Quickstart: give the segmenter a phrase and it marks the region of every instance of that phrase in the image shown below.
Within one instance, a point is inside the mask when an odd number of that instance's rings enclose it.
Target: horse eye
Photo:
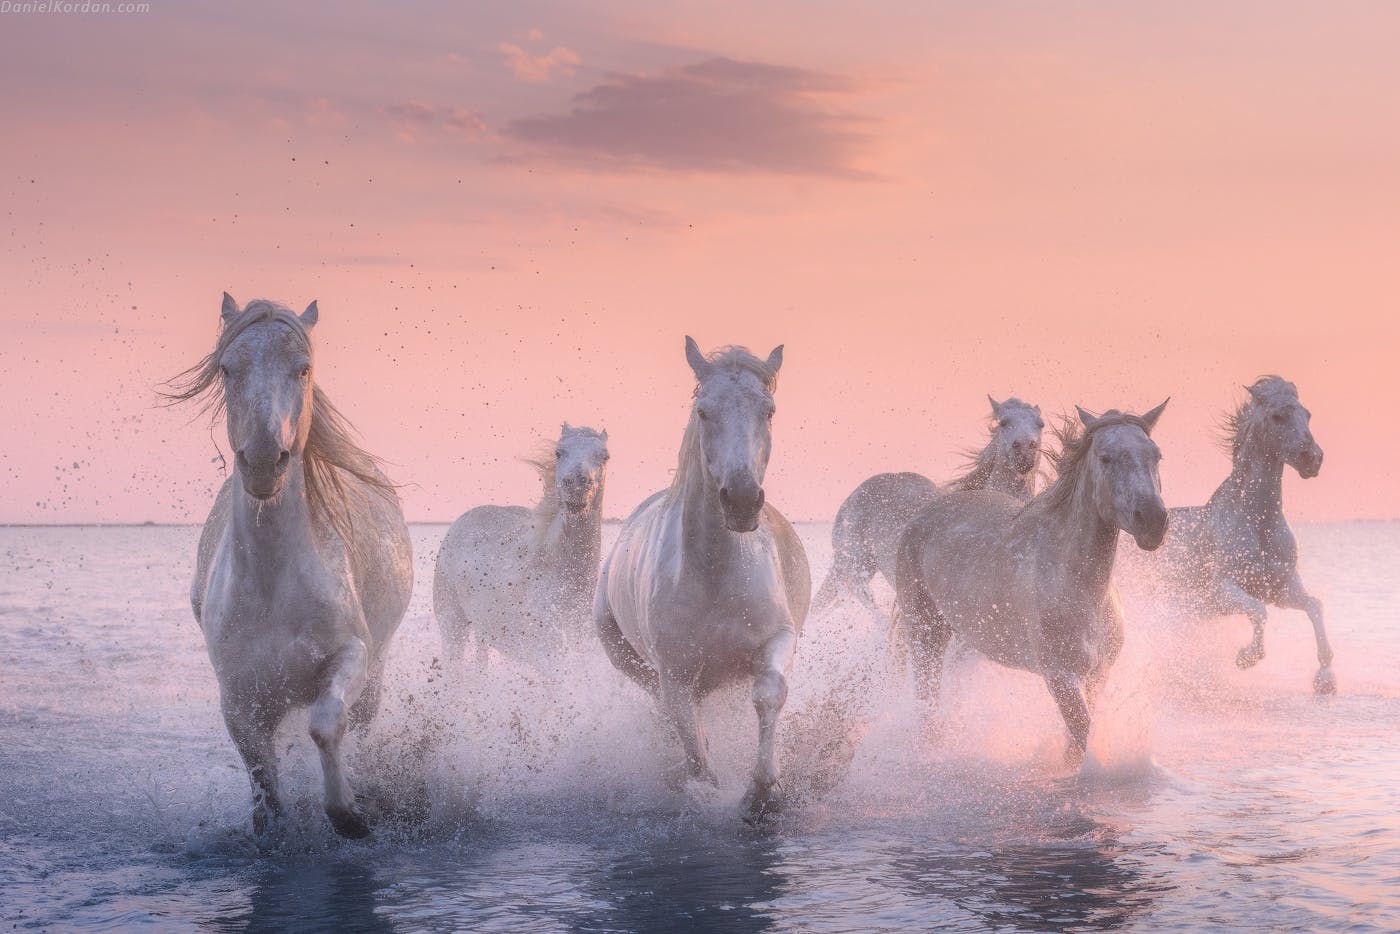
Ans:
[[[311,371],[309,365],[304,365],[299,371],[299,378],[304,380],[309,377]]]
[[[556,449],[554,453],[557,460],[558,459],[562,459],[565,455],[564,449]]]
[[[703,410],[697,410],[697,415],[700,420],[704,421],[708,419],[707,413]]]
[[[220,370],[221,374],[224,379],[228,379],[230,375],[229,368],[225,365],[221,365]]]
[[[1004,418],[999,421],[998,426],[1002,428],[1006,428],[1010,426],[1010,420]]]

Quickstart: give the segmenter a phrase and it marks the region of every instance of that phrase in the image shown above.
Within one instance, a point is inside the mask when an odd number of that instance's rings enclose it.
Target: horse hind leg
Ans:
[[[876,570],[868,555],[863,556],[845,547],[838,547],[833,557],[832,565],[813,599],[812,608],[814,612],[824,609],[836,601],[843,591],[852,594],[861,605],[871,612],[878,610],[870,582]]]
[[[759,727],[758,751],[751,784],[744,798],[745,821],[757,823],[780,808],[783,796],[776,756],[776,736],[777,724],[788,694],[787,672],[790,667],[795,647],[795,636],[790,630],[784,630],[767,644],[757,660],[752,696]]]
[[[927,709],[937,709],[940,697],[945,656],[952,634],[952,629],[933,601],[915,580],[898,593],[894,635],[905,652],[913,668],[916,693]]]
[[[1052,696],[1055,700],[1070,734],[1070,744],[1066,751],[1066,763],[1077,768],[1082,763],[1087,751],[1091,719],[1088,705],[1082,692],[1079,679],[1071,675],[1062,673],[1045,674],[1045,680]]]
[[[350,720],[349,712],[366,685],[368,653],[362,641],[355,639],[342,648],[327,662],[324,689],[310,707],[309,732],[320,753],[325,789],[325,811],[335,831],[346,838],[361,838],[369,835],[370,827],[358,808],[346,774],[341,745]]]
[[[225,703],[223,713],[228,731],[249,775],[253,802],[252,820],[254,833],[259,838],[264,837],[281,811],[278,792],[277,763],[273,743],[277,723]]]

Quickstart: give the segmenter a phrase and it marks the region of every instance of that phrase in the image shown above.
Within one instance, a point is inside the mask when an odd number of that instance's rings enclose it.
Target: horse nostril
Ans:
[[[277,460],[276,466],[279,470],[284,469],[288,464],[290,457],[289,451],[282,450]]]

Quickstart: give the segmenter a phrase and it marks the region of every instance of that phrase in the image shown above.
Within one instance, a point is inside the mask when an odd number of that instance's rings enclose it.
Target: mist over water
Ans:
[[[352,746],[353,781],[378,825],[363,843],[335,838],[321,812],[320,774],[303,716],[290,718],[280,735],[287,825],[269,853],[250,840],[248,781],[218,716],[217,687],[187,601],[197,528],[4,528],[0,538],[0,922],[40,928],[106,928],[135,923],[234,930],[630,930],[688,925],[719,930],[1072,929],[1394,929],[1400,926],[1400,629],[1396,613],[1400,523],[1306,526],[1299,530],[1305,579],[1326,605],[1341,694],[1320,700],[1309,687],[1316,664],[1311,630],[1303,614],[1271,610],[1265,660],[1247,673],[1234,669],[1234,652],[1249,639],[1244,619],[1182,624],[1123,563],[1128,640],[1098,708],[1085,772],[1064,770],[1065,729],[1042,682],[953,648],[939,716],[925,723],[907,677],[890,664],[884,621],[848,601],[806,621],[781,730],[786,785],[796,803],[779,824],[753,831],[737,818],[757,730],[745,685],[715,698],[705,709],[720,789],[669,790],[664,765],[675,752],[646,699],[585,638],[558,672],[539,674],[494,657],[485,676],[455,677],[443,663],[429,602],[432,562],[445,526],[415,526],[416,597],[389,653],[382,715]],[[829,525],[799,526],[818,583],[830,560]]]

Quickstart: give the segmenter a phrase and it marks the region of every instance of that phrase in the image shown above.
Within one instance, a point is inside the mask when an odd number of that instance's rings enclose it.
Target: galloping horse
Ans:
[[[1276,376],[1265,376],[1246,388],[1250,397],[1230,417],[1227,424],[1233,469],[1204,506],[1171,509],[1171,532],[1159,556],[1164,568],[1163,581],[1188,611],[1201,616],[1242,613],[1250,619],[1254,638],[1237,654],[1237,667],[1250,668],[1264,657],[1263,636],[1268,604],[1306,611],[1314,630],[1319,666],[1313,688],[1319,694],[1336,693],[1336,682],[1330,667],[1334,656],[1327,638],[1321,602],[1306,591],[1297,568],[1297,545],[1282,508],[1282,475],[1285,466],[1292,466],[1304,479],[1318,476],[1324,455],[1309,429],[1310,413],[1300,402],[1295,384]]]
[[[374,458],[355,445],[350,426],[314,381],[311,331],[319,315],[315,301],[299,316],[284,306],[259,299],[242,309],[225,293],[220,334],[214,351],[175,380],[171,400],[206,399],[206,409],[227,413],[228,440],[235,455],[234,472],[219,491],[200,538],[191,599],[218,681],[226,727],[247,768],[253,791],[253,826],[260,837],[280,809],[273,735],[289,709],[310,707],[309,731],[320,752],[325,788],[325,810],[335,830],[346,837],[363,837],[370,831],[345,775],[341,743],[348,726],[369,721],[377,710],[384,649],[407,609],[412,583],[411,546],[397,496]]]
[[[1119,529],[1132,535],[1141,549],[1156,549],[1167,532],[1168,514],[1160,496],[1159,451],[1149,436],[1166,403],[1140,417],[1112,411],[1097,417],[1078,409],[1082,433],[1069,423],[1059,432],[1061,449],[1055,459],[1058,478],[1028,505],[997,491],[960,492],[939,496],[909,525],[900,542],[897,559],[895,623],[910,644],[920,695],[933,704],[938,700],[944,651],[954,633],[996,663],[1042,675],[1071,733],[1067,759],[1078,764],[1086,752],[1092,710],[1099,690],[1123,644],[1122,610],[1111,577]]]
[[[606,432],[564,424],[552,452],[534,462],[543,484],[542,498],[534,509],[488,505],[469,510],[452,524],[438,553],[433,584],[434,610],[449,663],[461,658],[467,638],[474,635],[478,665],[485,663],[489,647],[538,669],[556,662],[570,637],[588,631],[601,549],[602,504],[608,455]]]
[[[787,695],[787,680],[796,643],[810,604],[810,573],[804,549],[791,524],[766,499],[762,484],[769,459],[776,378],[782,362],[781,345],[764,361],[735,346],[705,357],[692,339],[686,338],[686,358],[698,383],[672,486],[646,499],[626,521],[602,571],[594,604],[598,634],[614,665],[653,694],[684,748],[686,776],[713,783],[703,728],[697,720],[699,701],[727,683],[752,677],[752,697],[759,721],[759,753],[745,801],[748,819],[758,820],[782,802],[775,751],[776,725]]]
[[[995,490],[1027,502],[1034,494],[1035,477],[1039,466],[1041,437],[1044,427],[1039,408],[1013,397],[1001,403],[988,396],[993,411],[989,441],[973,458],[968,472],[940,489],[926,477],[910,472],[876,474],[860,484],[838,509],[832,531],[833,563],[814,600],[814,608],[820,610],[832,603],[843,589],[850,592],[871,611],[876,604],[868,583],[877,571],[893,586],[895,579],[895,555],[900,537],[910,521],[942,491]]]

